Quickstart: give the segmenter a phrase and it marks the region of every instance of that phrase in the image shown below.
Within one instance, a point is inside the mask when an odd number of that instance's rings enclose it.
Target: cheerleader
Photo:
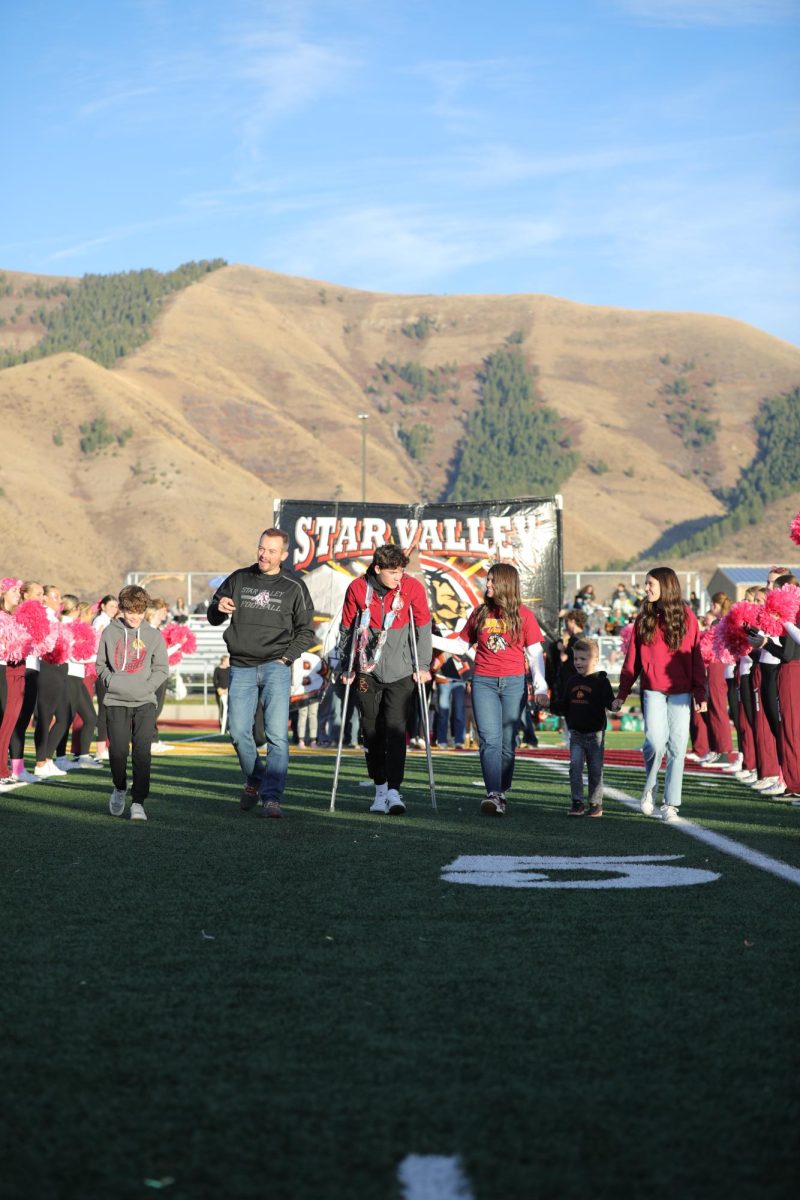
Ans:
[[[48,759],[55,762],[56,766],[65,771],[78,767],[82,768],[101,769],[89,752],[97,721],[97,714],[85,684],[86,664],[94,662],[97,652],[98,638],[91,628],[80,619],[80,600],[75,596],[66,594],[63,598],[62,625],[69,642],[66,683],[48,739],[47,748]],[[81,723],[77,734],[77,753],[73,759],[67,755],[67,743],[71,725],[78,716]]]
[[[107,711],[104,702],[106,688],[99,676],[95,680],[95,693],[97,708],[96,760],[99,764],[108,760]],[[92,626],[97,631],[98,641],[103,631],[117,614],[119,608],[117,596],[107,593],[99,602],[97,613],[92,622]]]
[[[2,621],[0,632],[3,660],[0,664],[0,674],[3,680],[2,715],[0,722],[0,787],[20,782],[10,769],[8,762],[10,740],[23,703],[25,673],[24,642],[28,640],[23,629],[13,621],[13,615],[20,602],[22,580],[6,576],[0,582],[0,614]],[[18,645],[18,650],[14,651],[14,644]]]

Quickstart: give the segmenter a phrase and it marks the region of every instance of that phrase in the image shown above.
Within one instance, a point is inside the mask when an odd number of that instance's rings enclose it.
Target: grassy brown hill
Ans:
[[[0,372],[5,453],[0,504],[0,567],[55,579],[77,590],[115,586],[128,568],[224,569],[251,558],[254,539],[270,516],[274,496],[354,499],[360,495],[361,412],[367,413],[367,499],[392,501],[434,498],[441,493],[475,398],[474,374],[484,357],[513,337],[537,371],[540,393],[564,420],[582,464],[564,486],[566,567],[578,569],[643,552],[669,527],[722,513],[711,488],[732,485],[754,454],[753,418],[762,399],[800,384],[800,349],[736,321],[697,314],[640,313],[581,305],[545,296],[393,296],[357,291],[234,265],[215,272],[171,298],[146,345],[109,371],[75,354],[62,354]],[[772,507],[778,515],[714,550],[708,561],[788,556],[783,509],[796,511],[800,498]],[[391,369],[409,363],[449,370],[441,393],[416,399]],[[80,427],[100,417],[112,432],[131,434],[88,456],[79,450]],[[425,458],[411,459],[396,435],[427,425],[433,438]],[[719,422],[715,436],[692,446],[685,421]],[[5,297],[18,327],[24,328],[26,298]],[[7,348],[16,345],[8,324],[0,332]],[[538,491],[532,462],[530,492]]]

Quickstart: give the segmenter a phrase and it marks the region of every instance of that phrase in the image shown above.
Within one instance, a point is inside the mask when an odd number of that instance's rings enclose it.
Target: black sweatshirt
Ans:
[[[560,694],[551,701],[550,708],[552,712],[565,717],[568,728],[578,732],[594,732],[605,730],[607,722],[606,710],[611,708],[614,698],[614,694],[605,671],[598,671],[584,676],[574,673],[567,679]]]
[[[216,627],[228,619],[227,615],[219,610],[219,601],[224,597],[232,598],[236,607],[223,637],[230,653],[232,667],[251,667],[282,658],[291,663],[314,644],[316,635],[313,625],[314,606],[305,583],[293,572],[284,570],[272,575],[262,572],[256,564],[234,571],[217,589],[207,612],[208,623]]]

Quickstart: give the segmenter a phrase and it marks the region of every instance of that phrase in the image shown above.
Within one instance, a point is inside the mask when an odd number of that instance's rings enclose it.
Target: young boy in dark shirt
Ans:
[[[615,696],[605,672],[598,670],[599,648],[596,639],[581,638],[574,643],[574,673],[567,679],[551,710],[565,717],[570,733],[570,775],[571,801],[570,816],[583,816],[587,811],[583,796],[583,775],[584,761],[587,767],[589,795],[588,816],[602,817],[602,775],[606,721],[606,710],[611,708]]]

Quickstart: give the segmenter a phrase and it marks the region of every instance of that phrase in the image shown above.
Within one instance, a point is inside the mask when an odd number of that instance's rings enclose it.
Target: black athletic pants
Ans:
[[[54,664],[42,661],[40,666],[38,691],[36,707],[36,724],[34,737],[37,762],[42,762],[48,757],[47,753],[52,723],[66,689],[67,673],[67,664]]]
[[[359,673],[355,679],[356,701],[361,717],[368,772],[375,784],[387,783],[390,789],[398,789],[402,783],[406,756],[406,733],[410,708],[416,685],[411,676],[385,684],[371,674]]]
[[[150,790],[151,748],[156,716],[156,704],[147,704],[134,707],[115,705],[107,706],[107,727],[109,742],[109,764],[113,783],[116,790],[125,791],[127,787],[127,764],[129,749],[131,749],[132,779],[132,802],[144,805]]]
[[[97,716],[83,678],[68,674],[65,690],[56,713],[56,718],[50,733],[47,748],[47,758],[51,758],[66,754],[69,731],[76,715],[80,715],[83,723],[77,734],[77,755],[89,753],[95,730]]]
[[[773,664],[760,662],[760,685],[759,694],[763,710],[773,735],[777,741],[779,735],[780,717],[780,712],[777,687],[779,664]]]

